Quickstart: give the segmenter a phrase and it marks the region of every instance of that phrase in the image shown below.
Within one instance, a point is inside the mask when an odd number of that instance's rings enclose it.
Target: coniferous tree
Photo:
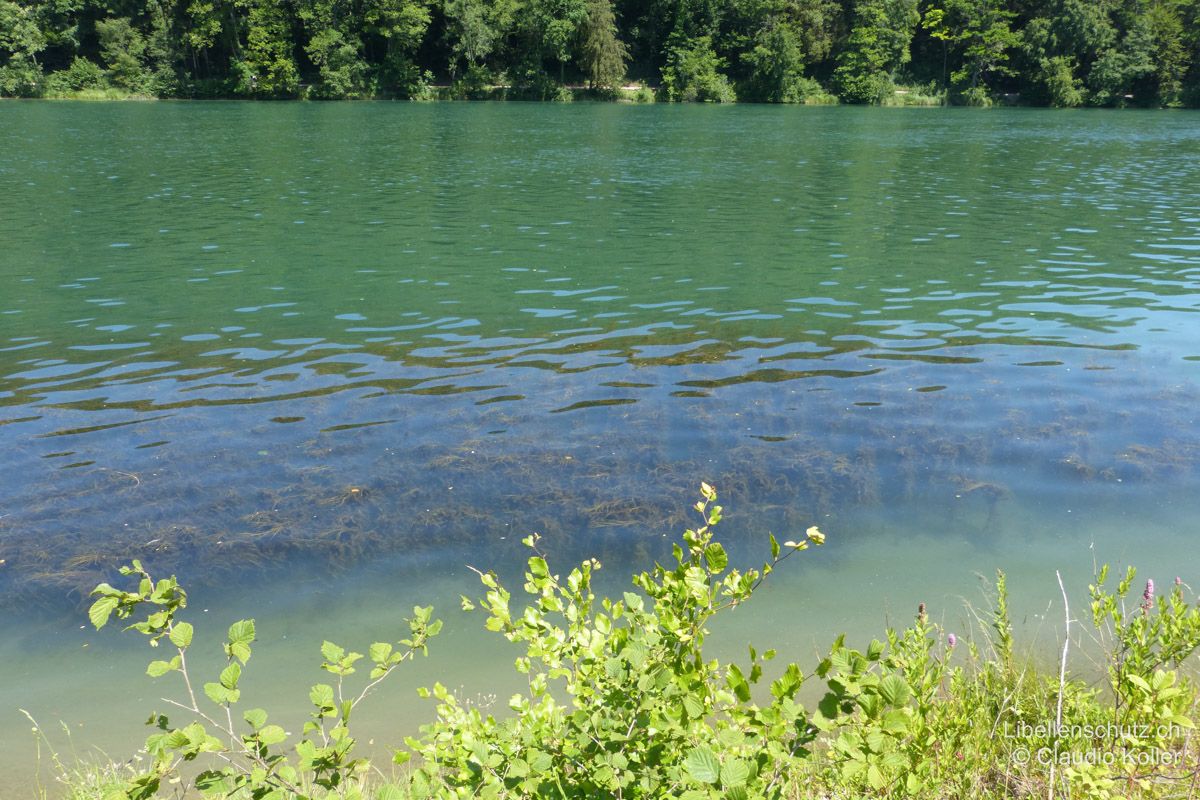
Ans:
[[[589,0],[587,19],[584,24],[581,46],[581,65],[591,87],[610,89],[619,86],[625,75],[628,51],[625,45],[618,37],[618,29],[610,0]]]

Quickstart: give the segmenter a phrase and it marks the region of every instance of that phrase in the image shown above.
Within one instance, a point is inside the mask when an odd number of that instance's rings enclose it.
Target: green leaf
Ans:
[[[741,670],[736,664],[731,664],[728,669],[727,684],[730,689],[734,691],[739,700],[743,702],[748,702],[751,698],[751,692],[750,687]]]
[[[101,629],[107,622],[111,614],[119,605],[119,601],[117,597],[107,596],[99,599],[89,608],[89,619],[93,625],[97,630]]]
[[[194,779],[195,786],[204,794],[222,794],[233,789],[226,782],[226,776],[221,772],[213,770],[209,770],[201,773]],[[124,799],[124,795],[120,796]]]
[[[281,726],[271,724],[264,727],[259,731],[259,738],[262,743],[268,746],[278,744],[286,740],[287,734]]]
[[[324,641],[321,646],[321,653],[327,662],[334,663],[338,662],[345,654],[345,649],[329,641]]]
[[[251,650],[248,644],[241,642],[235,642],[227,646],[227,652],[229,656],[236,659],[244,664],[248,661],[251,655]]]
[[[222,705],[229,703],[236,703],[241,693],[235,689],[231,689],[220,684],[211,682],[204,684],[204,691],[207,697],[215,703]]]
[[[231,690],[236,689],[241,676],[241,667],[236,661],[227,665],[220,674],[219,681],[222,686]]]
[[[720,764],[713,752],[704,746],[691,749],[683,763],[685,770],[695,780],[701,783],[716,785],[719,781],[720,775]]]
[[[694,695],[688,694],[683,699],[683,705],[686,712],[691,719],[698,719],[702,717],[704,713],[704,706]]]
[[[1149,683],[1144,679],[1137,675],[1133,674],[1127,674],[1126,679],[1128,682],[1140,688],[1146,692],[1150,692],[1151,690]]]
[[[311,687],[309,696],[312,703],[316,706],[323,708],[331,708],[334,704],[334,691],[331,685],[324,684],[318,684]]]
[[[883,729],[888,733],[900,735],[907,733],[909,724],[909,719],[902,709],[892,709],[883,716]]]
[[[392,653],[393,647],[390,643],[382,642],[378,642],[370,645],[369,652],[369,656],[372,661],[376,663],[385,663]]]
[[[875,790],[879,790],[886,786],[887,781],[877,766],[871,763],[867,769],[867,780],[869,785]]]
[[[644,642],[636,640],[626,645],[622,654],[634,670],[641,670],[649,657],[649,652]]]
[[[740,759],[735,758],[728,761],[721,767],[720,774],[721,781],[724,786],[728,788],[743,787],[750,776],[751,772],[749,767],[745,762]]]
[[[553,758],[547,753],[537,750],[530,750],[529,755],[530,765],[535,772],[539,773],[543,773],[550,769],[553,765]]]
[[[146,674],[155,678],[160,677],[173,670],[174,668],[168,661],[157,660],[152,662],[147,666]]]
[[[240,620],[232,624],[228,631],[228,641],[232,644],[240,643],[249,644],[254,641],[256,635],[255,622],[252,618],[248,620]]]
[[[879,686],[879,694],[886,703],[893,706],[899,706],[907,703],[910,696],[910,691],[906,681],[894,674],[883,678]]]
[[[173,625],[169,638],[172,644],[181,649],[189,647],[193,638],[193,626],[185,622],[180,622]]]
[[[407,800],[408,796],[401,788],[393,784],[386,784],[378,789],[375,794],[375,800]]]
[[[266,722],[268,718],[268,714],[264,709],[258,708],[254,708],[244,712],[243,717],[248,724],[256,730],[262,727]]]
[[[186,732],[182,729],[176,729],[165,735],[162,740],[165,746],[172,749],[176,749],[184,747],[188,745],[190,741]]]
[[[728,557],[723,547],[718,543],[713,542],[705,548],[705,557],[710,571],[717,573],[723,572],[728,564]]]

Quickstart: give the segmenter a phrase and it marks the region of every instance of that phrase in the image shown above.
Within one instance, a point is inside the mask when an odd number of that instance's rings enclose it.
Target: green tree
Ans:
[[[513,27],[519,5],[513,0],[446,0],[443,10],[445,16],[449,51],[449,70],[452,77],[457,77],[464,67],[468,72],[479,70],[494,54]]]
[[[146,91],[149,77],[144,60],[147,47],[145,37],[133,26],[128,18],[118,17],[96,22],[96,31],[102,54],[108,68],[109,80],[114,86],[137,92]]]
[[[293,55],[292,20],[284,6],[271,0],[237,0],[239,7],[246,10],[246,39],[241,55],[234,64],[238,93],[262,97],[280,97],[295,96],[299,87],[299,72]]]
[[[1013,51],[1022,44],[1021,35],[1012,29],[1012,23],[1016,15],[1002,0],[946,0],[942,6],[929,8],[925,13],[924,25],[934,37],[946,43],[957,62],[957,68],[950,73],[950,87],[954,89],[959,100],[968,104],[988,104],[989,100],[989,78],[1013,74],[1008,64]]]
[[[1138,2],[1131,8],[1119,7],[1113,8],[1106,36],[1088,73],[1088,85],[1092,92],[1091,101],[1098,105],[1121,105],[1129,101],[1143,105],[1167,105],[1179,103],[1187,64],[1184,27],[1178,4],[1155,0],[1151,2]]]
[[[663,87],[667,98],[673,101],[732,102],[737,98],[726,75],[722,71],[726,63],[714,50],[711,37],[705,35],[690,41],[679,35],[674,46],[669,46],[667,64],[663,71]]]
[[[228,12],[219,0],[191,0],[183,10],[180,39],[191,60],[192,74],[198,77],[200,73],[200,62],[204,64],[204,71],[205,78],[213,72],[210,56],[210,52],[223,34],[222,11],[228,17]]]
[[[30,8],[8,0],[0,0],[0,95],[15,96],[31,96],[40,91],[42,72],[36,55],[46,47],[46,41]]]
[[[314,65],[318,67],[320,82],[313,96],[332,99],[359,97],[368,92],[368,74],[369,66],[361,57],[361,42],[349,38],[335,27],[318,30],[312,37],[305,48]]]
[[[348,6],[335,0],[301,0],[297,7],[297,17],[302,21],[309,37],[304,50],[318,71],[319,82],[312,90],[312,96],[320,98],[344,98],[361,96],[369,91],[367,77],[370,65],[362,58],[363,44],[356,31],[361,27],[360,22],[348,13]]]
[[[364,38],[369,42],[373,39],[382,42],[382,55],[377,57],[380,87],[388,91],[406,96],[413,93],[421,81],[420,72],[413,60],[413,55],[422,42],[429,27],[431,16],[428,0],[364,0],[362,8]]]
[[[845,47],[839,55],[834,80],[840,96],[848,102],[857,103],[879,102],[892,91],[892,72],[910,60],[910,45],[914,29],[920,20],[916,0],[858,0],[855,5],[854,23]]]
[[[618,28],[610,0],[588,0],[588,16],[583,26],[580,48],[580,63],[591,87],[611,89],[619,86],[625,75],[628,49],[618,37]]]
[[[1155,45],[1153,32],[1148,25],[1148,20],[1143,16],[1138,18],[1121,39],[1112,46],[1105,49],[1093,64],[1088,76],[1087,82],[1092,92],[1090,100],[1096,105],[1123,105],[1127,99],[1132,99],[1135,86],[1140,83],[1144,85],[1150,84],[1156,72],[1154,57]],[[1151,100],[1151,97],[1142,97],[1143,102]]]
[[[824,60],[832,49],[841,19],[840,7],[829,0],[740,0],[734,4],[736,33],[733,39],[735,49],[740,52],[740,62],[744,70],[739,77],[738,97],[759,102],[800,102],[817,87],[815,82],[804,77],[806,65]]]
[[[1151,77],[1134,88],[1135,96],[1143,94],[1148,98],[1152,96],[1157,104],[1167,106],[1181,104],[1183,97],[1183,84],[1188,63],[1188,57],[1185,41],[1185,28],[1177,5],[1165,2],[1153,2],[1146,11],[1145,22],[1153,42],[1152,60],[1154,71]]]
[[[1177,6],[1184,34],[1182,44],[1189,66],[1184,73],[1181,90],[1181,96],[1186,105],[1200,106],[1200,0],[1186,0]]]
[[[741,93],[744,99],[772,103],[797,102],[803,99],[803,76],[804,60],[798,35],[794,29],[783,20],[774,17],[756,33],[752,48],[741,56],[750,69],[750,74]]]
[[[45,42],[45,49],[41,59],[46,71],[67,67],[80,52],[81,24],[81,14],[85,7],[85,0],[43,0],[35,3],[18,3],[32,11]]]
[[[1081,0],[1057,0],[1042,9],[1043,15],[1031,20],[1023,32],[1022,50],[1025,56],[1027,77],[1032,76],[1032,97],[1061,106],[1063,97],[1074,100],[1074,91],[1055,91],[1050,83],[1063,90],[1066,65],[1071,65],[1072,81],[1085,77],[1087,102],[1097,105],[1121,105],[1131,99],[1142,104],[1160,104],[1177,99],[1186,61],[1182,40],[1183,32],[1177,11],[1172,5],[1159,0],[1122,3],[1115,0],[1088,2]]]
[[[519,68],[523,82],[535,83],[544,76],[544,63],[551,60],[556,64],[559,83],[565,82],[565,65],[571,61],[573,48],[580,32],[589,19],[588,0],[528,0],[518,17],[521,44],[524,48],[522,63]]]

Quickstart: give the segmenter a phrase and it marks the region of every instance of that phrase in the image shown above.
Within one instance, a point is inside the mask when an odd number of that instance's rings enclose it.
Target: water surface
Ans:
[[[78,628],[86,590],[133,556],[196,587],[194,610],[217,631],[240,611],[257,615],[264,640],[261,692],[303,698],[320,638],[386,637],[413,603],[436,603],[452,623],[432,658],[391,695],[376,725],[381,737],[429,710],[411,698],[411,683],[440,678],[470,695],[501,690],[494,673],[511,655],[455,610],[459,593],[474,591],[468,564],[517,574],[523,534],[539,531],[558,564],[597,554],[613,587],[668,548],[702,479],[715,484],[729,510],[724,533],[742,563],[761,556],[763,536],[821,524],[831,544],[790,568],[717,646],[740,653],[746,636],[805,658],[843,629],[863,637],[926,600],[951,625],[965,625],[960,596],[979,601],[977,574],[1007,569],[1029,639],[1053,635],[1054,569],[1063,569],[1081,591],[1094,561],[1134,562],[1159,580],[1195,576],[1200,394],[1200,127],[1194,114],[495,104],[12,104],[0,105],[0,432],[4,477],[0,484],[0,715],[24,705],[48,725],[59,718],[78,726],[82,743],[125,748],[161,690],[139,675],[144,654]],[[20,764],[31,748],[21,725],[0,726],[0,752]]]

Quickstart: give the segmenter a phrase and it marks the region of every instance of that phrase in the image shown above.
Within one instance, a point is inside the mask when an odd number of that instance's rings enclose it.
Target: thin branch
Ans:
[[[1055,728],[1056,743],[1061,732],[1063,704],[1065,690],[1066,672],[1070,638],[1070,628],[1071,620],[1067,595],[1060,572],[1056,569],[1056,576],[1064,604],[1065,625],[1063,646],[1060,664],[1059,685],[1058,689]],[[1055,760],[1051,760],[1047,794],[1048,800],[1053,800],[1055,772]]]

